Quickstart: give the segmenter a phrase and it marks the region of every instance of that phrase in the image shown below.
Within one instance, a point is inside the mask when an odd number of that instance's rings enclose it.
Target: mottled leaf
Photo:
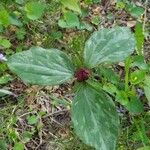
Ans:
[[[119,121],[117,113],[113,102],[110,97],[103,92],[98,91],[90,86],[88,85],[84,85],[79,88],[73,101],[72,110],[72,119],[75,130],[76,133],[83,142],[93,147],[97,150],[115,150],[116,141],[118,132]]]
[[[25,82],[33,84],[46,85],[54,85],[62,83],[72,77],[74,73],[74,68],[71,62],[67,56],[67,55],[60,51],[56,49],[45,49],[38,47],[34,47],[29,50],[14,54],[9,58],[7,63],[9,68],[15,73]]]
[[[107,29],[102,29],[99,31],[94,32],[93,34],[87,42],[86,41],[84,52],[84,62],[86,66],[92,68],[104,62],[118,62],[123,60],[129,55],[133,52],[135,45],[135,41],[134,37],[130,31],[130,29],[126,27],[115,27],[117,28]]]

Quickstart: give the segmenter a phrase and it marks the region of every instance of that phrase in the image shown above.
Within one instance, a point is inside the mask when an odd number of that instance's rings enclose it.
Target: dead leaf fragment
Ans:
[[[130,28],[135,26],[136,25],[136,21],[127,21],[127,26],[130,27]]]

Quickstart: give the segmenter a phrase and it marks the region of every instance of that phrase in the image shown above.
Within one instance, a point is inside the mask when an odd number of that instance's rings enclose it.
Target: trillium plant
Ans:
[[[76,79],[76,84],[75,96],[72,103],[71,113],[72,121],[74,128],[75,132],[83,142],[90,146],[94,147],[97,150],[115,150],[119,127],[119,118],[113,101],[109,95],[100,88],[94,84],[95,80],[92,77],[94,68],[105,63],[114,63],[122,61],[130,55],[133,51],[135,47],[135,42],[134,37],[131,32],[129,28],[125,27],[114,27],[116,28],[106,29],[104,28],[100,30],[93,33],[89,39],[85,44],[85,46],[82,57],[83,58],[82,67],[75,67],[74,64],[69,57],[63,52],[59,50],[55,49],[44,49],[40,47],[33,47],[29,50],[17,53],[13,55],[8,59],[7,64],[11,71],[15,73],[26,83],[40,85],[54,85],[61,84],[68,80],[72,79]]]

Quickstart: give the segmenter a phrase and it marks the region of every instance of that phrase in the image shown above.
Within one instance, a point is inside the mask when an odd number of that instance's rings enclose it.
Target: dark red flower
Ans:
[[[81,82],[87,80],[88,79],[90,75],[90,71],[89,70],[84,68],[81,68],[77,70],[76,69],[75,76],[77,80],[77,81]]]

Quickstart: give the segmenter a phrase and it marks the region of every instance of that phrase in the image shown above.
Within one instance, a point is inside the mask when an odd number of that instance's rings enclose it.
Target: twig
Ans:
[[[67,109],[63,109],[65,110],[59,110],[52,113],[48,114],[42,118],[48,118],[46,117],[53,116],[55,114],[62,114],[60,113],[65,112],[69,110]]]
[[[24,114],[19,116],[19,118],[21,118],[25,116],[30,114],[37,113],[36,111],[34,111],[25,113]]]
[[[148,0],[146,0],[145,3],[145,10],[144,15],[143,28],[143,34],[145,32],[145,28],[147,17],[147,10]]]

